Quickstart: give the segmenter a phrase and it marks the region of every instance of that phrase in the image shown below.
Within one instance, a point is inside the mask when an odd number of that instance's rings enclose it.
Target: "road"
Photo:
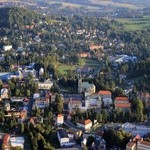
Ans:
[[[31,117],[31,115],[33,104],[34,99],[31,97],[29,98],[28,109],[28,117]]]

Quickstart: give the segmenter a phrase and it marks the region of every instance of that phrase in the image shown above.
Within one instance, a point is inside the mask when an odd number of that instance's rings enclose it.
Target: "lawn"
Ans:
[[[61,64],[55,68],[61,73],[59,74],[63,74],[67,73],[67,72],[69,69],[74,71],[75,69],[76,71],[76,67],[72,65]]]
[[[123,24],[126,31],[127,30],[128,31],[141,30],[150,28],[150,15],[146,16],[142,17],[144,18],[136,18],[138,19],[134,18],[133,19],[131,18],[132,19],[129,18],[115,19],[116,20]]]
[[[83,67],[94,69],[98,69],[100,66],[100,62],[97,60],[89,58],[80,58],[80,66]]]

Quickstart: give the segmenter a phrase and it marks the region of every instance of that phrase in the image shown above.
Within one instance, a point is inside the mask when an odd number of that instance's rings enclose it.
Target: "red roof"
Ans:
[[[131,103],[129,103],[125,104],[119,103],[115,105],[117,108],[130,108],[131,107]]]
[[[34,119],[32,118],[30,118],[30,123],[34,124]]]
[[[5,146],[9,146],[8,141],[10,137],[10,134],[4,134],[3,137],[3,143]]]
[[[88,123],[92,123],[93,122],[89,119],[85,120],[79,120],[78,123],[85,125],[90,124]]]
[[[98,93],[98,94],[109,95],[112,93],[109,91],[100,90]]]
[[[134,142],[128,142],[126,146],[131,147],[132,147],[137,144]]]
[[[140,135],[135,135],[137,136],[133,138],[133,141],[137,142],[135,141],[140,140],[142,139],[140,136]]]
[[[142,141],[139,143],[143,145],[150,146],[150,142],[146,141]],[[150,148],[150,147],[149,147],[149,148]]]
[[[23,98],[25,99],[22,101],[27,102],[30,100],[28,98]]]
[[[128,97],[117,97],[116,96],[115,101],[128,101]]]
[[[57,117],[62,117],[63,115],[62,114],[58,114]]]

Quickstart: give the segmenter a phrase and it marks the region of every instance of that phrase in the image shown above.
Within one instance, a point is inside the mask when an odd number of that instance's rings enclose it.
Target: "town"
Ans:
[[[150,111],[150,93],[149,95],[150,86],[149,82],[150,64],[149,54],[150,44],[150,30],[138,30],[131,33],[123,30],[123,25],[113,19],[109,20],[104,17],[96,17],[75,15],[67,17],[57,16],[57,19],[26,9],[17,7],[2,7],[0,13],[0,17],[5,19],[0,19],[0,129],[1,133],[0,136],[2,150],[20,149],[31,150],[38,150],[69,149],[74,150],[81,149],[86,150],[125,149],[129,150],[136,149],[142,149],[146,150],[150,149],[150,121],[149,117]]]

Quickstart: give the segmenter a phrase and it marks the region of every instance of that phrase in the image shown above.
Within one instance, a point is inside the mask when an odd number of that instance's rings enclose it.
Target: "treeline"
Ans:
[[[23,26],[24,25],[30,25],[32,22],[33,21],[37,23],[40,19],[42,20],[46,20],[46,18],[38,13],[33,11],[30,11],[30,10],[17,7],[9,8],[9,7],[7,8],[1,8],[0,11],[0,19],[1,17],[0,23],[0,27],[3,28],[12,28],[15,24],[19,27]]]

